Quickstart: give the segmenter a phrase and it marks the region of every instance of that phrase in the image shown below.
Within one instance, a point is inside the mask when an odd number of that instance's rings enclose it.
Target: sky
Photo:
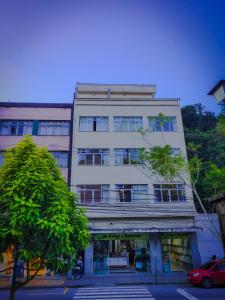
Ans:
[[[0,0],[0,101],[41,102],[72,102],[75,88],[77,82],[106,83],[134,83],[155,84],[157,88],[156,98],[181,98],[181,106],[201,102],[207,109],[218,113],[219,109],[213,97],[206,94],[221,79],[225,79],[225,0]]]

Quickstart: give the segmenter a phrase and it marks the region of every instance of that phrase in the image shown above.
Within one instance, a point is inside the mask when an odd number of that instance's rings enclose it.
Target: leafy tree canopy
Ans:
[[[32,138],[27,136],[14,147],[10,149],[6,152],[4,164],[0,169],[0,251],[4,251],[13,246],[14,250],[14,259],[21,259],[29,262],[35,259],[38,260],[37,268],[39,267],[48,266],[56,270],[63,270],[67,267],[71,266],[76,258],[77,252],[86,247],[89,239],[89,234],[87,228],[87,219],[83,211],[77,206],[75,194],[71,193],[65,181],[62,176],[54,158],[44,147],[39,147],[33,143]]]
[[[158,174],[166,180],[172,180],[176,177],[180,176],[180,174],[184,168],[185,162],[184,158],[182,154],[173,155],[173,150],[171,146],[170,145],[166,145],[164,146],[156,146],[150,149],[151,150],[142,149],[141,152],[141,160],[144,161],[148,168],[152,170],[153,173]]]
[[[205,131],[210,130],[216,127],[217,121],[217,119],[214,113],[207,111],[204,106],[200,103],[193,105],[188,105],[182,108],[181,113],[182,111],[182,115],[183,123],[184,127],[192,131],[195,130]]]
[[[189,162],[197,157],[200,162],[201,167],[196,184],[197,191],[202,199],[207,199],[213,195],[217,189],[212,186],[216,183],[210,182],[214,177],[207,175],[212,173],[212,166],[217,167],[219,170],[225,166],[225,119],[224,115],[216,117],[213,113],[206,111],[204,107],[200,104],[191,105],[181,108],[184,128],[185,137]],[[208,203],[206,201],[205,205],[209,207]]]

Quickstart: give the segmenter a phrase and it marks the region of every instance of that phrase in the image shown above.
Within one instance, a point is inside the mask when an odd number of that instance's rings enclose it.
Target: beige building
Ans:
[[[0,166],[4,160],[4,151],[18,143],[25,134],[31,135],[35,143],[41,146],[47,146],[49,151],[54,155],[57,162],[66,181],[69,181],[70,171],[70,155],[71,133],[71,120],[72,104],[67,104],[61,103],[56,104],[50,103],[28,103],[2,102],[0,105]],[[9,250],[7,253],[4,253],[4,260],[3,264],[0,264],[0,269],[5,269],[11,265],[11,254]],[[6,273],[6,275],[11,272]]]
[[[186,153],[179,99],[159,99],[155,97],[156,89],[155,85],[115,84],[87,84],[77,83],[74,105],[72,157],[71,176],[71,189],[78,193],[80,205],[85,208],[89,219],[89,225],[92,235],[90,246],[85,252],[85,273],[95,273],[152,271],[156,267],[162,271],[184,271],[192,268],[193,260],[192,245],[193,233],[198,229],[194,223],[195,210],[191,190],[180,181],[170,182],[164,182],[145,169],[140,160],[140,149],[169,144],[174,148],[174,155],[181,151],[186,157]],[[148,131],[144,139],[140,132],[141,128]],[[165,116],[163,123],[158,119],[160,112]],[[154,258],[154,251],[157,251],[157,267]],[[188,174],[184,174],[188,182]]]
[[[69,172],[70,142],[71,138],[70,134],[71,130],[71,118],[72,104],[68,104],[60,103],[56,104],[52,103],[30,103],[8,102],[2,102],[0,105],[0,164],[2,164],[4,157],[4,151],[18,143],[21,138],[26,134],[31,135],[35,143],[41,146],[47,146],[49,151],[54,155],[65,179],[68,180]]]

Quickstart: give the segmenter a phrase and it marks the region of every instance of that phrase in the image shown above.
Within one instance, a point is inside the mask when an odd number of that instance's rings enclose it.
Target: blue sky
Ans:
[[[71,102],[76,82],[117,83],[148,83],[157,85],[157,97],[175,97],[181,98],[181,105],[201,102],[210,110],[219,111],[213,97],[207,96],[208,91],[213,87],[218,80],[225,79],[225,0],[220,0],[0,0],[0,101],[49,102]]]

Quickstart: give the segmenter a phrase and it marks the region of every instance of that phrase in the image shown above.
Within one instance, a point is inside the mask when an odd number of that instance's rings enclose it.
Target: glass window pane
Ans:
[[[0,135],[10,135],[11,133],[11,131],[12,121],[1,121],[0,124]]]
[[[162,122],[164,122],[160,119],[156,118],[155,121],[155,131],[162,131]]]
[[[93,165],[93,154],[92,153],[88,153],[87,155],[86,153],[86,164],[89,165]]]
[[[60,168],[68,168],[68,152],[63,152],[59,151],[57,152],[53,151],[55,152],[51,152],[55,158],[57,163]]]
[[[178,201],[178,195],[177,190],[175,190],[171,189],[170,191],[171,201]]]
[[[69,135],[70,124],[69,122],[59,121],[40,121],[39,124],[38,131],[38,135]]]
[[[114,117],[114,131],[126,132],[131,131],[137,131],[142,128],[142,117]]]
[[[96,131],[108,131],[108,117],[96,117]]]
[[[170,121],[166,119],[164,120],[163,121],[163,131],[171,131],[170,128]]]
[[[4,159],[4,152],[2,151],[0,151],[0,166],[3,165]]]

